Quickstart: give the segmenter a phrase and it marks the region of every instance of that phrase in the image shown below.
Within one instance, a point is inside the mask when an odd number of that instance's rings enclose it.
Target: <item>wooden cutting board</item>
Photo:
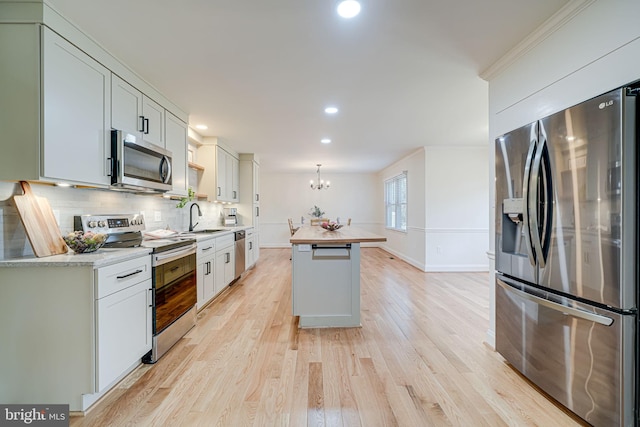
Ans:
[[[42,257],[60,254],[67,254],[68,248],[62,237],[61,233],[52,210],[46,198],[37,196],[32,191],[29,183],[21,180],[20,183],[25,195],[14,195],[13,199],[31,245],[34,253],[38,257]]]

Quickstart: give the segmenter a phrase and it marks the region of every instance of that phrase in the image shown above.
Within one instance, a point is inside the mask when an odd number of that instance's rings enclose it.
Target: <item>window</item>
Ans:
[[[385,181],[385,227],[391,229],[402,231],[407,231],[407,173],[405,170],[403,173]]]

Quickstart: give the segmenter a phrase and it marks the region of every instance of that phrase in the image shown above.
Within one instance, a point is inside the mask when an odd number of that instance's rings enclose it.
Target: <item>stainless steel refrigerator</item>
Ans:
[[[636,98],[634,89],[623,88],[597,97],[496,138],[496,348],[512,366],[560,403],[594,426],[632,426],[637,424],[637,268],[638,258],[637,217]]]

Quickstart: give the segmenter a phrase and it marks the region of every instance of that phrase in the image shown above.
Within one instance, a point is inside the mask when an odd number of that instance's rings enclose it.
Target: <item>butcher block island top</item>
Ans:
[[[312,244],[316,243],[331,244],[361,243],[366,242],[383,242],[387,240],[386,237],[382,236],[351,226],[346,226],[334,231],[330,231],[325,229],[320,226],[303,226],[290,238],[290,243],[294,244]]]

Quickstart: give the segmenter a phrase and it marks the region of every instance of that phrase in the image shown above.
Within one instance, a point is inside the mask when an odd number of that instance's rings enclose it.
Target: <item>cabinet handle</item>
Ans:
[[[211,250],[213,247],[213,246],[211,247],[203,248],[202,250],[203,252]]]
[[[149,119],[147,118],[144,119],[145,126],[143,126],[147,129],[143,132],[146,134],[149,134]]]
[[[137,271],[121,276],[117,276],[116,275],[117,279],[122,279],[138,274],[142,272],[144,270],[135,270]]]
[[[141,129],[139,129],[139,132],[144,132],[145,130],[145,125],[144,127],[145,121],[145,120],[144,116],[139,116],[140,120],[140,123]]]
[[[225,263],[229,263],[230,261],[230,254],[228,251],[226,254],[225,252],[226,259]]]
[[[255,198],[256,202],[259,202],[259,195],[260,194],[256,193],[256,197]]]
[[[249,250],[252,250],[252,242],[249,242]]]
[[[148,289],[149,293],[149,297],[150,303],[148,306],[149,307],[153,307],[154,305],[154,296],[153,289]]]
[[[173,272],[179,269],[179,266],[176,266],[172,268],[171,267],[170,272]]]
[[[234,189],[233,194],[233,199],[236,199],[237,197],[237,193]]]
[[[221,196],[221,187],[217,187],[217,196]]]
[[[259,207],[256,207],[256,217],[259,217],[260,216],[259,211]]]

